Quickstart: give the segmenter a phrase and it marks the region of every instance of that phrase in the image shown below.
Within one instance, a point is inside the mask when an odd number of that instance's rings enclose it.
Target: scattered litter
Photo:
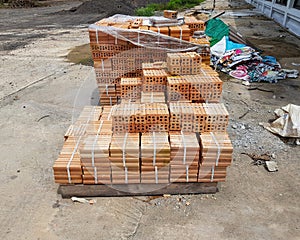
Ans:
[[[252,164],[258,166],[263,165],[269,172],[273,172],[278,171],[278,167],[276,162],[270,159],[275,159],[276,157],[275,153],[269,154],[271,153],[267,153],[260,155],[256,154],[244,153],[240,153],[248,156],[253,160]]]
[[[250,82],[248,81],[242,81],[242,84],[246,86],[250,86]]]
[[[163,194],[163,197],[166,198],[170,198],[171,196],[171,194]]]
[[[248,88],[249,91],[254,90],[256,90],[266,92],[270,92],[274,93],[274,91],[260,88],[258,87],[251,87],[253,88]]]
[[[300,63],[292,63],[293,66],[300,66]]]
[[[190,204],[190,202],[188,200],[186,203],[186,206],[189,206]]]
[[[20,97],[17,95],[16,94],[13,98],[14,101],[19,100],[20,100]]]
[[[59,208],[61,206],[59,202],[59,200],[55,200],[57,201],[51,206],[54,208]]]
[[[242,152],[244,153],[240,153],[248,156],[255,162],[252,164],[257,165],[256,162],[259,161],[270,161],[272,156],[272,154],[266,153],[261,155],[252,153],[248,153]]]
[[[274,172],[278,171],[278,166],[276,162],[274,161],[266,161],[265,164],[266,167],[269,172]]]
[[[295,143],[296,145],[300,145],[300,139],[296,139]]]
[[[236,43],[230,40],[230,30],[226,24],[221,20],[217,18],[218,19],[212,19],[207,22],[207,27],[205,31],[206,35],[210,37],[211,53],[211,60],[215,68],[230,75],[234,78],[249,82],[263,82],[276,83],[280,80],[288,78],[297,78],[299,74],[299,70],[294,70],[282,69],[281,66],[274,56],[261,56],[260,53],[251,47],[244,44]],[[243,82],[244,85],[249,84]]]
[[[291,104],[288,104],[280,109],[276,109],[274,112],[278,118],[274,121],[271,123],[260,123],[260,125],[271,132],[281,136],[284,137],[299,138],[300,136],[300,106]]]
[[[90,199],[90,200],[83,198],[73,197],[70,199],[74,202],[85,203],[91,204],[91,205],[97,202],[95,201],[97,200]]]
[[[39,118],[37,121],[38,122],[45,118],[50,117],[50,115],[46,114],[48,115],[45,115]]]

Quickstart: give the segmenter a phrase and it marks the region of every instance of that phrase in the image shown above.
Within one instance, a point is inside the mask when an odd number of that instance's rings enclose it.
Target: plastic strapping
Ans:
[[[140,31],[138,31],[138,39],[137,40],[139,45],[140,43]]]
[[[127,185],[128,181],[128,170],[126,166],[125,168],[125,182]]]
[[[180,41],[182,41],[182,37],[183,31],[181,27],[180,28]]]
[[[99,43],[98,38],[98,29],[96,27],[96,39],[97,45]]]
[[[72,178],[71,180],[70,167],[71,163],[77,150],[79,146],[79,144],[81,140],[82,135],[81,135],[78,140],[74,149],[70,158],[68,162],[67,167],[68,182],[71,183]],[[87,118],[86,124],[84,128],[84,133],[86,128],[87,128],[87,124],[88,124],[92,116],[94,115],[95,111],[95,107],[93,107],[93,111],[91,111],[91,112],[88,119]]]
[[[158,170],[156,165],[155,168],[155,183],[158,184]]]
[[[184,149],[182,150],[184,150],[183,163],[184,164],[186,164],[186,154],[187,150],[186,147],[185,138],[183,133],[181,130],[182,141]]]
[[[156,136],[155,138],[155,133],[154,131],[152,136],[153,146],[153,166],[157,165],[156,164],[156,138],[155,140]]]
[[[211,135],[218,149],[217,152],[216,162],[216,166],[218,166],[220,155],[221,151],[219,143],[218,143],[216,138],[215,137],[215,136],[213,132],[210,132]]]
[[[190,166],[186,165],[186,182],[189,182],[189,167]]]
[[[81,136],[80,136],[73,151],[71,156],[68,162],[67,167],[68,179],[69,183],[71,183],[71,179],[70,168],[71,163],[78,148],[81,138]]]
[[[95,184],[98,184],[98,178],[97,171],[97,167],[94,167],[94,174]]]
[[[214,178],[214,169],[215,171],[214,166],[212,166],[211,173],[211,182],[213,182]]]
[[[157,27],[158,31],[158,36],[157,41],[159,45],[160,39],[160,29],[161,28]]]
[[[115,43],[117,46],[118,42],[118,33],[116,31],[115,38]]]
[[[115,108],[113,107],[112,107],[108,116],[108,120],[110,120],[112,115],[112,113]]]
[[[105,85],[106,94],[108,97],[108,84]]]
[[[94,155],[95,146],[98,140],[99,135],[103,125],[103,120],[101,120],[100,123],[99,127],[97,131],[97,133],[95,139],[93,143],[92,152],[92,166],[94,167],[95,158]]]
[[[104,73],[104,60],[102,58],[101,61],[102,70]]]
[[[122,148],[122,154],[123,166],[126,167],[126,154],[125,150],[128,136],[128,132],[126,132],[124,139],[124,140]]]

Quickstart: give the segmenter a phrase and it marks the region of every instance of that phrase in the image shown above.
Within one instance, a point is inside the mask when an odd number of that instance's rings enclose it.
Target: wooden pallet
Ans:
[[[79,197],[111,197],[134,196],[158,196],[166,194],[170,194],[174,195],[179,194],[213,194],[218,192],[218,187],[217,183],[213,182],[207,183],[182,183],[160,184],[121,184],[99,185],[84,185],[80,184],[72,185],[60,185],[58,189],[58,194],[61,194],[63,198],[70,198],[74,196]]]

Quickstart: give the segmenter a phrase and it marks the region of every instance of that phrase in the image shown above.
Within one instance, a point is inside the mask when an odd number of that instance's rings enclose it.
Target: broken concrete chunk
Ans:
[[[267,170],[270,172],[274,172],[278,171],[278,166],[276,162],[274,161],[267,161],[265,162]]]

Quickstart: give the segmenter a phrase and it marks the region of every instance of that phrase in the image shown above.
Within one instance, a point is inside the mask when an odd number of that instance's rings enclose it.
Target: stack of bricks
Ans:
[[[111,139],[112,131],[112,124],[110,119],[112,108],[110,107],[104,107],[100,112],[100,107],[85,107],[82,113],[87,113],[90,108],[94,109],[92,121],[90,120],[86,128],[86,133],[81,136],[79,147],[79,151],[81,159],[82,173],[83,184],[101,184],[110,183],[111,181],[110,177],[111,173],[109,158],[109,143]]]
[[[178,26],[177,25],[175,26],[160,26],[162,27],[156,26],[152,26],[148,28],[148,30],[161,34],[175,38],[179,39],[181,41],[190,41],[191,33],[191,32],[190,28],[186,25],[182,25]]]
[[[166,104],[158,103],[147,103],[146,105],[145,103],[146,117],[146,124],[149,132],[157,132],[155,131],[162,132],[168,132],[169,130],[169,114],[168,107]]]
[[[193,105],[190,103],[186,103],[188,104],[181,104],[181,131],[186,132],[192,132],[195,130],[193,129],[194,123],[194,112]]]
[[[121,78],[121,99],[124,100],[130,100],[131,102],[135,102],[139,99],[141,98],[141,92],[142,82],[141,78]]]
[[[204,31],[204,23],[193,18],[186,18],[186,24],[177,27],[158,22],[152,26],[143,26],[143,19],[125,20],[126,21],[103,20],[90,27],[90,41],[97,81],[100,93],[100,104],[105,107],[86,107],[76,122],[72,124],[65,135],[65,142],[61,152],[53,167],[55,182],[62,184],[124,184],[149,183],[153,184],[175,182],[215,182],[224,181],[226,176],[226,168],[230,165],[232,157],[232,146],[226,132],[228,121],[228,113],[224,105],[219,103],[222,91],[222,82],[215,71],[203,64],[209,60],[209,45],[206,38],[190,38],[194,31]],[[184,52],[191,47],[197,47],[198,42],[201,46],[193,52]],[[177,21],[171,14],[167,22]],[[196,44],[190,44],[181,40],[190,41]],[[121,98],[121,104],[117,104]]]
[[[168,132],[162,132],[160,133],[156,132],[150,133],[143,133],[141,137],[141,183],[169,183],[169,174],[170,152],[170,147],[168,139]]]
[[[129,104],[125,106],[103,107],[86,107],[76,122],[79,127],[80,123],[85,129],[81,131],[70,131],[59,156],[53,166],[55,182],[62,184],[123,184],[146,183],[193,182],[218,182],[225,181],[227,167],[232,163],[232,146],[226,131],[228,120],[228,113],[223,104],[216,104],[184,103],[176,102],[169,105],[170,116],[166,104]],[[117,117],[129,124],[134,124],[131,129],[137,133],[122,132],[124,133],[112,132],[113,125],[111,120],[115,118],[116,109],[121,112]],[[150,133],[151,126],[156,125],[170,124],[170,131],[158,132],[160,128]],[[199,157],[198,135],[201,145],[201,156]]]
[[[207,117],[206,121],[205,130],[207,132],[226,132],[226,129],[228,125],[229,119],[229,115],[227,110],[223,104],[213,103],[209,103],[211,104],[204,103],[203,106],[204,109]]]
[[[194,52],[187,52],[185,53],[168,53],[167,56],[167,67],[170,74],[175,75],[184,75],[195,74],[199,74],[201,70],[201,56],[198,54]]]
[[[209,66],[205,64],[201,64],[201,66],[200,75],[203,76],[219,77],[219,74]]]
[[[163,92],[141,92],[141,103],[165,103],[166,101],[165,97],[165,93]]]
[[[202,50],[198,53],[201,55],[201,60],[204,65],[208,67],[210,64],[210,44],[209,40],[205,37],[206,38],[198,38],[190,37],[190,42],[193,43],[203,46]]]
[[[170,133],[170,145],[171,151],[170,174],[170,182],[197,182],[198,173],[199,169],[199,155],[200,149],[197,137],[195,133]]]
[[[218,103],[220,100],[222,93],[222,87],[223,83],[221,79],[218,77],[214,77],[209,75],[205,75],[200,74],[196,75],[190,75],[184,76],[186,80],[190,83],[190,100],[193,102],[213,102]]]
[[[112,118],[113,132],[116,133],[125,133],[127,132],[134,133],[136,132],[135,121],[135,112],[139,109],[140,105],[136,103],[123,103],[119,105],[115,105],[113,108]]]
[[[189,101],[190,97],[189,95],[190,89],[190,83],[182,76],[169,76],[167,79],[167,98],[168,102],[185,101]]]
[[[169,27],[169,36],[177,38],[181,40],[188,41],[190,40],[190,36],[191,32],[188,26],[184,25],[180,25],[182,26],[173,26]]]
[[[111,138],[111,134],[102,134],[101,129],[102,125],[100,125],[98,134],[94,135],[87,135],[83,137],[81,144],[79,149],[83,174],[82,178],[84,184],[107,184],[111,183],[111,169],[109,157],[109,149]]]
[[[197,44],[207,46],[205,45],[209,46],[210,44],[209,40],[205,37],[202,38],[190,37],[190,42],[195,43]]]
[[[112,175],[112,184],[121,184],[140,183],[140,172],[139,149],[139,143],[140,141],[138,133],[125,133],[121,134],[113,134],[112,139],[110,146],[110,159],[112,172],[111,177]]]
[[[148,62],[142,63],[142,69],[145,70],[157,70],[166,69],[167,67],[167,66],[166,62],[160,61],[162,62],[154,62],[152,63]]]
[[[78,137],[84,135],[88,130],[90,134],[89,128],[89,124],[99,122],[103,110],[102,107],[98,106],[85,106],[80,115],[75,123],[70,125],[66,132],[64,136],[65,140],[67,140],[70,136],[74,137]],[[95,130],[94,133],[96,133]]]
[[[148,30],[151,31],[161,34],[168,36],[169,36],[169,27],[167,26],[149,26]]]
[[[135,127],[135,131],[138,133],[141,133],[148,132],[148,128],[146,114],[146,109],[144,104],[140,104],[136,109],[135,113],[134,114],[134,119],[135,119],[134,123]]]
[[[193,132],[200,133],[202,133],[206,131],[206,128],[207,114],[204,109],[202,105],[203,104],[193,104],[194,117],[193,126]]]
[[[214,133],[205,133],[200,135],[202,152],[199,174],[198,178],[198,182],[221,182],[225,181],[226,175],[226,171],[227,167],[231,164],[232,160],[232,156],[233,148],[230,139],[226,133]]]
[[[132,29],[138,29],[141,25],[142,27],[143,19],[141,18],[137,18],[132,22],[130,23],[129,28]]]
[[[121,19],[116,20],[104,19],[96,23],[89,28],[90,46],[94,63],[94,67],[96,74],[96,79],[99,86],[100,96],[100,105],[112,105],[116,104],[120,97],[120,81],[121,77],[131,77],[126,74],[134,74],[142,69],[142,63],[149,62],[166,61],[167,49],[185,49],[191,47],[191,35],[195,29],[201,29],[199,21],[193,21],[187,18],[188,24],[177,26],[176,25],[170,26],[144,26],[142,19],[138,18],[133,20]],[[199,47],[199,51],[202,58],[209,57],[209,45],[203,42],[199,43],[195,42]],[[194,70],[198,71],[198,68],[191,70],[194,66],[187,66],[182,69],[183,73],[187,71],[191,74],[195,74]],[[159,46],[160,49],[151,49],[148,45]],[[176,14],[170,11],[170,18]],[[183,43],[180,40],[188,41]],[[139,41],[149,41],[143,43]],[[164,35],[168,36],[168,38],[162,36]]]
[[[178,11],[166,10],[164,10],[164,17],[166,18],[173,19],[177,19]]]
[[[116,93],[116,89],[115,84],[98,84],[98,87],[100,95],[100,102],[99,102],[101,106],[108,106],[106,105],[112,106],[116,104],[117,104],[118,98]]]
[[[160,70],[150,69],[151,70],[144,69],[143,72],[143,81],[142,88],[144,92],[161,92],[165,91],[168,74],[165,70],[159,69]]]
[[[66,141],[65,141],[62,149],[58,158],[55,162],[53,166],[54,174],[54,178],[56,183],[65,184],[71,184],[82,183],[82,175],[81,162],[80,155],[78,150],[79,140],[75,137],[71,137],[70,135]]]
[[[170,120],[169,131],[181,131],[182,122],[181,119],[181,105],[179,103],[175,102],[173,103],[169,103],[170,116]]]
[[[167,98],[168,102],[187,101],[199,103],[208,102],[217,103],[220,101],[222,93],[222,87],[223,83],[221,79],[217,76],[213,76],[209,75],[209,72],[205,70],[200,74],[192,75],[170,76],[167,79]]]
[[[55,162],[53,166],[54,174],[55,181],[62,184],[82,183],[82,173],[80,155],[79,149],[82,139],[85,134],[95,134],[98,132],[89,127],[97,123],[101,117],[102,111],[102,107],[96,106],[86,106],[82,111],[78,118],[76,122],[70,126],[64,136],[65,140],[64,144],[59,156]]]
[[[170,117],[170,131],[198,132],[200,133],[209,132],[225,132],[228,125],[228,117],[229,115],[224,105],[219,103],[191,103],[173,102],[169,103]]]
[[[201,20],[198,20],[194,17],[185,17],[184,22],[185,20],[185,24],[187,24],[191,32],[191,34],[192,36],[195,31],[204,31],[205,29],[205,22]]]
[[[129,104],[124,104],[116,105],[113,112],[112,116],[112,120],[113,128],[114,133],[124,133],[128,132],[132,133],[147,132],[160,131],[167,132],[169,129],[169,115],[168,106],[163,103],[146,103],[144,104],[133,103]]]

